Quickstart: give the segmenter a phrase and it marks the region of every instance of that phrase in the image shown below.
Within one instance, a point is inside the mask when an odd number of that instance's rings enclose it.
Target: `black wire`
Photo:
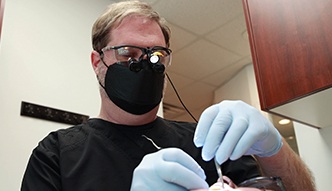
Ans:
[[[181,98],[175,87],[168,74],[166,73],[167,78],[176,94],[178,99],[183,107],[192,118],[196,123],[198,122],[196,118],[195,118],[187,108],[181,99]]]

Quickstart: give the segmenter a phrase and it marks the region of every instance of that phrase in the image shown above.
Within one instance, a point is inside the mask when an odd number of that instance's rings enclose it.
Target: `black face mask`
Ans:
[[[164,79],[165,75],[163,71],[156,71],[154,65],[145,60],[138,61],[134,63],[140,66],[140,70],[132,71],[127,65],[129,64],[115,63],[109,66],[108,67],[105,78],[105,86],[102,86],[105,90],[108,96],[117,106],[126,111],[133,114],[140,115],[149,112],[159,104],[161,100],[163,95]]]

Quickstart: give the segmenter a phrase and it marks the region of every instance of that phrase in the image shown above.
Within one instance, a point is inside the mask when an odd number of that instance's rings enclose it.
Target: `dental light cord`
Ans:
[[[167,73],[166,74],[166,75],[170,83],[178,98],[178,99],[182,105],[183,107],[196,123],[199,122],[196,119],[187,108],[181,99],[181,98],[175,87]],[[219,181],[221,182],[221,188],[224,188],[224,182],[222,177],[223,177],[222,171],[220,166],[214,157],[214,162],[216,167],[217,173],[219,177]],[[144,137],[150,141],[151,141],[154,146],[159,150],[161,148],[159,147],[154,143],[152,139],[149,138],[144,135],[141,135]]]
[[[192,118],[197,124],[198,121],[187,108],[183,102],[173,83],[168,74],[166,73],[167,78],[171,85],[173,89],[176,94],[178,99],[183,107]]]

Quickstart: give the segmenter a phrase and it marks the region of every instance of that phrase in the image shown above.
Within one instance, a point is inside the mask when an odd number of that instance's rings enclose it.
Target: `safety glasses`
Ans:
[[[166,48],[161,46],[157,46],[150,48],[144,48],[136,46],[130,45],[122,45],[120,46],[107,46],[103,48],[102,48],[100,53],[102,54],[104,58],[109,59],[115,58],[118,62],[127,62],[131,60],[139,61],[146,58],[147,59],[152,63],[160,63],[164,65],[166,67],[170,65],[171,61],[171,53],[172,53],[171,49]]]
[[[241,187],[246,187],[255,188],[266,191],[286,191],[285,187],[284,186],[280,177],[257,177],[245,181],[239,184],[238,186]]]

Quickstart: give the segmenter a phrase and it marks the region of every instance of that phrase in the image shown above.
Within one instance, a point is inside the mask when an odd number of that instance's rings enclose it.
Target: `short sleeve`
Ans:
[[[61,183],[59,163],[59,154],[58,150],[57,145],[56,133],[52,133],[45,138],[45,139],[41,141],[38,145],[33,151],[31,155],[25,172],[23,178],[21,187],[21,191],[34,191],[38,190],[51,191],[57,191],[61,190]]]

